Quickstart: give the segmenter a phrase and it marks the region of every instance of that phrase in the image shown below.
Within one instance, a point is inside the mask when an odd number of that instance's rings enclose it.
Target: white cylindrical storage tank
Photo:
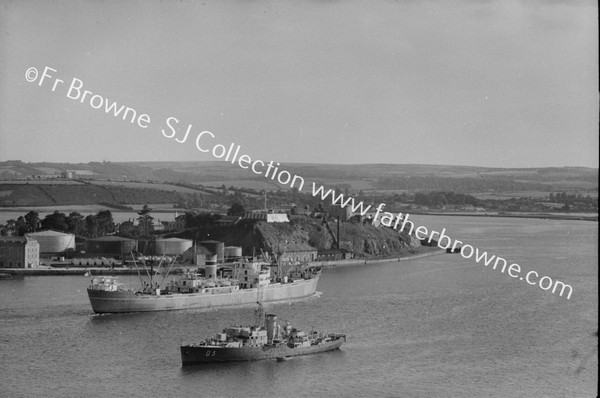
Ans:
[[[216,263],[214,264],[207,264],[205,267],[205,277],[209,279],[215,279],[217,275],[217,267]]]
[[[224,247],[224,256],[225,260],[239,259],[242,255],[242,248],[237,246],[228,246]]]
[[[75,249],[75,235],[51,230],[43,231],[26,234],[26,236],[37,241],[40,246],[39,253],[60,253],[70,249]]]
[[[192,246],[193,242],[189,240],[177,238],[168,238],[166,239],[157,239],[155,243],[155,251],[156,255],[178,255],[182,254]]]

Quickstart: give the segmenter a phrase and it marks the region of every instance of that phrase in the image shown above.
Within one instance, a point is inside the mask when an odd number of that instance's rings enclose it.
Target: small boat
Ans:
[[[206,363],[261,360],[266,359],[275,359],[279,361],[285,361],[294,356],[307,355],[339,349],[346,340],[345,334],[337,333],[327,333],[312,331],[308,333],[293,327],[288,323],[282,326],[277,323],[276,314],[264,314],[264,322],[250,326],[229,326],[215,336],[198,343],[186,344],[180,346],[182,366]],[[261,320],[262,306],[258,312]]]

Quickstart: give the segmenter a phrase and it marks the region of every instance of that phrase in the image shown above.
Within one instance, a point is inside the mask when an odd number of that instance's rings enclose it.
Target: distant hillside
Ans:
[[[497,191],[503,192],[510,191],[545,190],[549,188],[548,185],[535,182],[525,182],[506,179],[500,179],[485,177],[476,178],[462,177],[448,177],[420,176],[398,177],[391,176],[389,177],[380,177],[374,185],[378,188],[384,190],[394,189],[411,191],[415,190],[434,191],[441,191],[474,192]]]
[[[352,192],[411,191],[453,191],[462,193],[543,191],[547,192],[580,191],[587,193],[598,191],[598,169],[573,167],[555,168],[492,168],[465,166],[372,164],[356,165],[301,164],[286,164],[281,168],[306,179],[305,191],[311,187],[311,182]],[[199,185],[210,187],[232,186],[246,189],[274,191],[289,188],[227,162],[139,162],[135,163],[93,162],[85,164],[55,163],[25,163],[18,161],[0,162],[0,185],[8,184],[16,180],[43,181],[60,179],[61,173],[71,171],[73,178],[82,181],[105,181],[109,182],[167,184],[171,187],[144,187],[162,191],[177,190],[176,185],[192,188]],[[113,194],[108,193],[97,187],[84,195],[116,196],[130,202],[136,194],[127,189],[138,189],[140,185],[121,184],[123,188],[107,187]],[[15,200],[9,194],[3,193],[0,199]],[[43,193],[38,193],[35,197],[44,198]],[[189,193],[180,190],[177,194]],[[49,196],[61,195],[57,192]]]
[[[102,203],[123,205],[124,204],[137,204],[150,202],[155,203],[177,203],[194,200],[194,194],[147,188],[140,189],[117,186],[108,187],[99,185],[85,184],[38,183],[33,182],[29,184],[0,184],[0,206],[8,207],[27,206],[83,205],[88,204],[98,204]]]

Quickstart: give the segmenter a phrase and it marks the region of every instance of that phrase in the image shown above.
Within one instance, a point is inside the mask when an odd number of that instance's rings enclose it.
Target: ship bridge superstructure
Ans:
[[[233,274],[233,278],[239,281],[240,287],[246,289],[264,287],[269,285],[271,277],[270,264],[265,262],[249,262],[243,261],[234,265]]]

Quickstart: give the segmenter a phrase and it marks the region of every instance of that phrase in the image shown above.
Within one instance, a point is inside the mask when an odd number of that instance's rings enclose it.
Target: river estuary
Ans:
[[[13,397],[187,397],[280,396],[307,397],[596,397],[598,362],[597,340],[598,318],[598,226],[596,222],[506,218],[411,216],[412,221],[460,240],[572,286],[570,300],[491,269],[456,254],[444,254],[414,260],[325,268],[318,287],[320,297],[305,301],[271,306],[269,311],[301,328],[344,332],[349,339],[340,351],[296,358],[284,362],[268,361],[182,367],[179,352],[181,340],[188,342],[206,338],[231,323],[250,322],[252,308],[127,314],[93,315],[85,290],[90,279],[83,276],[41,276],[0,282],[0,396]]]

